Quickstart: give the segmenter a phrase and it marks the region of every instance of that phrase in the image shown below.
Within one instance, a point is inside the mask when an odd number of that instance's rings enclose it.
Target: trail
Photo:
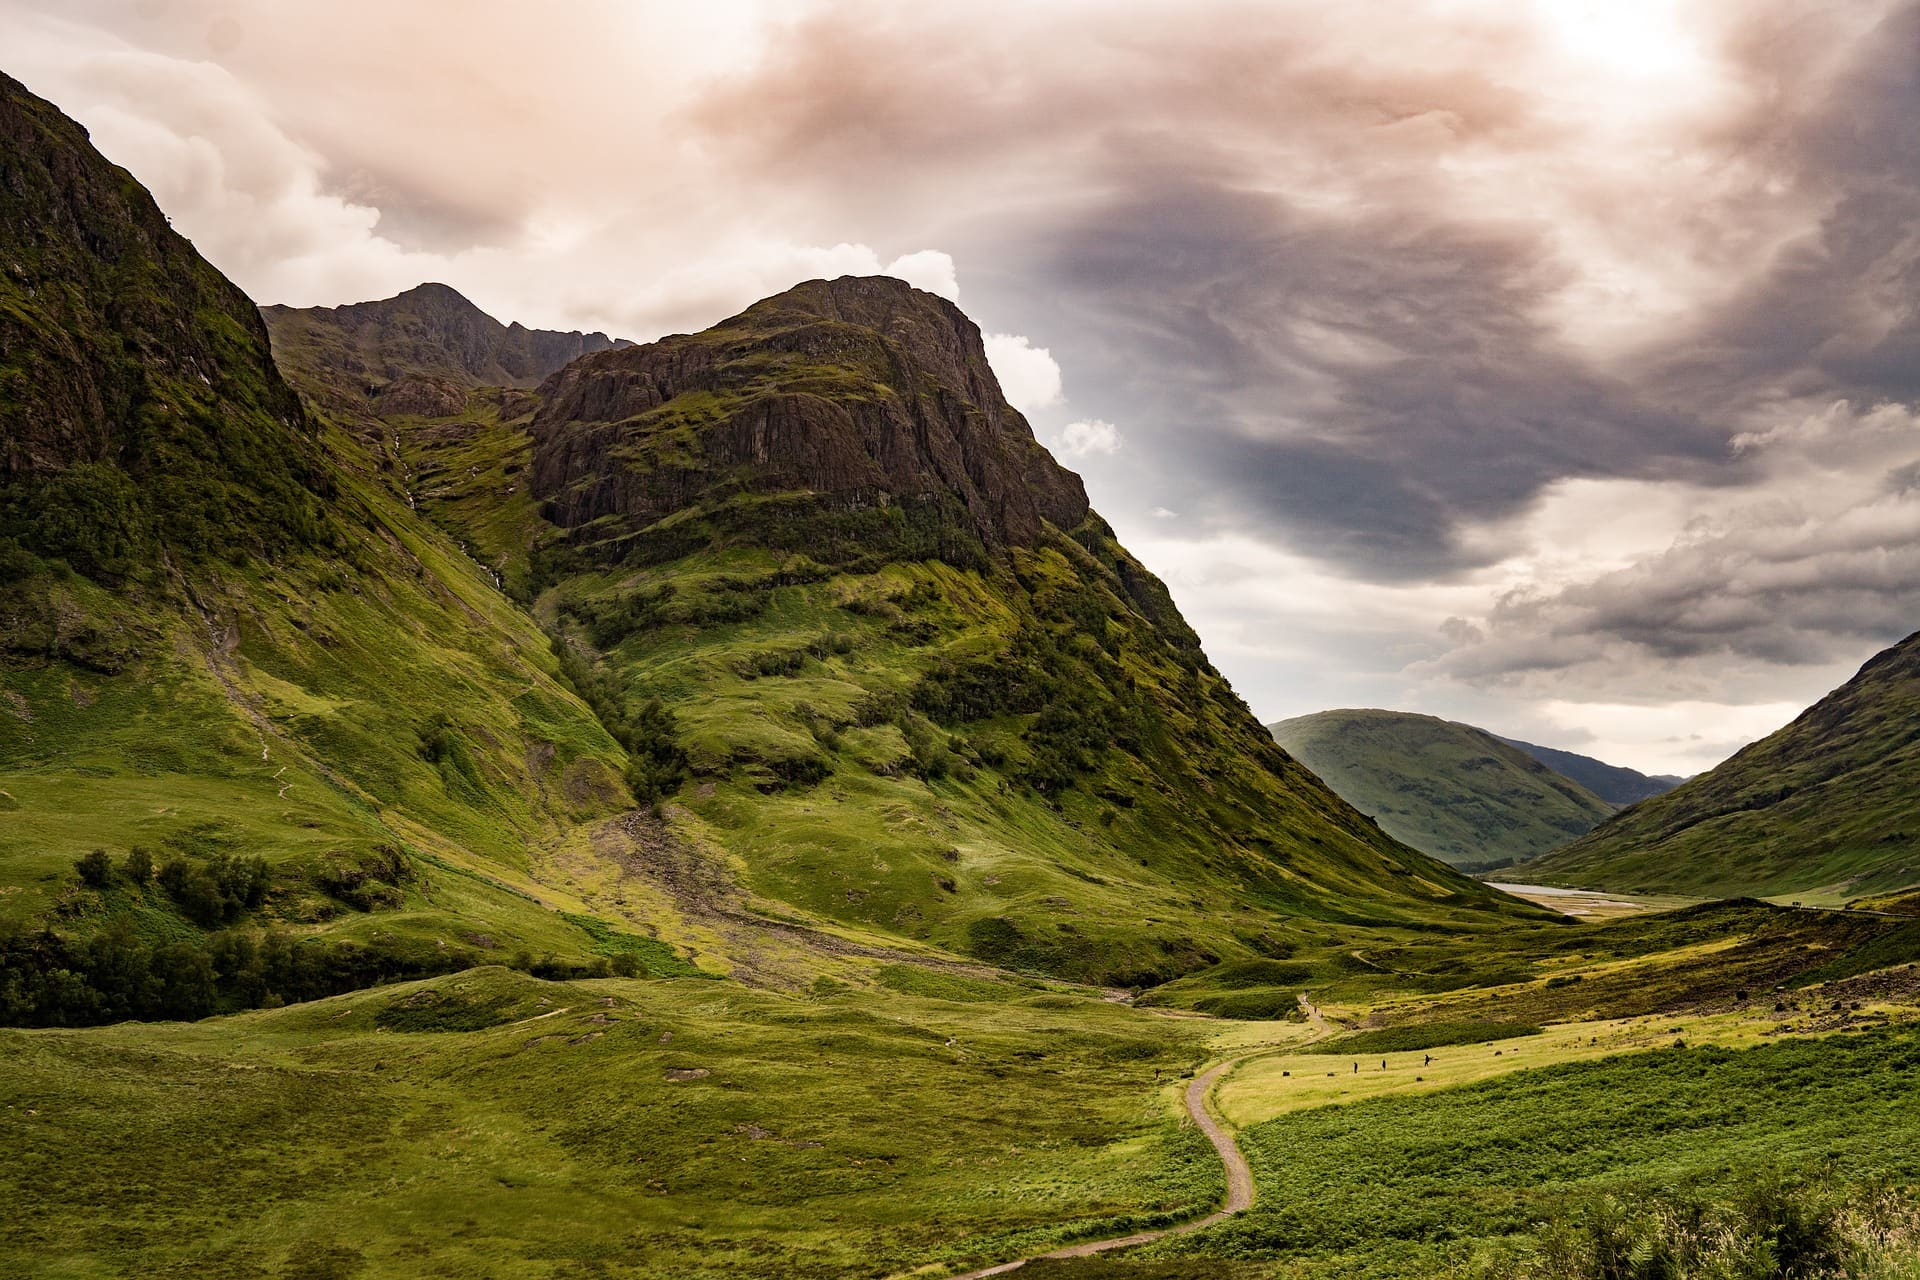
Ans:
[[[1210,1227],[1250,1207],[1254,1200],[1254,1185],[1247,1160],[1223,1122],[1215,1116],[1207,1103],[1211,1090],[1225,1073],[1249,1059],[1274,1051],[1266,1048],[1224,1060],[1193,1079],[1185,1090],[1185,1110],[1213,1145],[1226,1171],[1227,1193],[1221,1206],[1205,1216],[1168,1228],[1081,1243],[954,1276],[949,1280],[978,1280],[1015,1271],[1033,1260],[1084,1257],[1140,1245]],[[1303,992],[1298,1001],[1315,1033],[1304,1044],[1328,1035],[1332,1028]]]

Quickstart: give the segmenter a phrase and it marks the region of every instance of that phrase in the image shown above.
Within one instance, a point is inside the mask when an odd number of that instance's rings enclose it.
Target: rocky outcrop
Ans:
[[[449,286],[427,282],[392,298],[329,308],[266,307],[262,311],[273,334],[275,355],[307,383],[328,388],[338,405],[373,400],[404,380],[424,377],[444,380],[465,389],[481,386],[532,387],[574,358],[628,344],[598,332],[536,330],[497,321]]]
[[[807,495],[822,508],[847,511],[897,506],[948,509],[987,547],[1035,544],[1046,524],[1069,530],[1087,517],[1088,503],[1080,478],[1057,464],[1005,398],[988,364],[979,329],[951,303],[886,276],[804,283],[702,333],[585,357],[566,366],[540,386],[532,483],[550,519],[563,528],[636,531],[692,507],[711,508],[739,493]]]
[[[85,129],[11,78],[0,73],[0,482],[9,476],[65,470],[84,463],[137,462],[130,455],[152,436],[200,431],[187,421],[213,402],[290,427],[302,423],[300,406],[272,364],[260,315],[247,296],[204,261],[126,171],[111,164],[91,146]]]

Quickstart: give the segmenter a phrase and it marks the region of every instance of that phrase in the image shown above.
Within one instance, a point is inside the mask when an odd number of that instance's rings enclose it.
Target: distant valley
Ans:
[[[1465,869],[1485,871],[1522,862],[1572,840],[1607,819],[1622,805],[1669,788],[1676,780],[1649,777],[1576,754],[1503,739],[1475,727],[1415,713],[1354,709],[1323,712],[1268,725],[1276,740],[1392,836]]]

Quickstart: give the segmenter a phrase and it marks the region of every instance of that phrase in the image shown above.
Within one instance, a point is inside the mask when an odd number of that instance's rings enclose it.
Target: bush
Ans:
[[[93,888],[107,888],[113,880],[113,865],[110,857],[105,850],[97,848],[75,860],[75,870],[82,882]]]
[[[144,886],[150,882],[154,873],[154,862],[150,851],[143,846],[135,845],[126,853],[122,866],[122,873],[129,882],[137,886]]]
[[[1626,1199],[1608,1194],[1583,1202],[1549,1223],[1532,1248],[1490,1273],[1506,1280],[1783,1280],[1814,1280],[1911,1274],[1920,1257],[1920,1209],[1910,1195],[1882,1187],[1857,1188],[1847,1193],[1824,1184],[1793,1181],[1772,1171],[1758,1176],[1719,1202],[1694,1198]]]

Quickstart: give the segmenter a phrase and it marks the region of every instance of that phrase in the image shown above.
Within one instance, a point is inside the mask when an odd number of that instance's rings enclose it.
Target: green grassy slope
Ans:
[[[1279,743],[1355,807],[1374,817],[1388,834],[1454,865],[1486,865],[1525,859],[1570,840],[1611,815],[1614,807],[1513,745],[1474,727],[1414,713],[1359,709],[1326,711],[1267,726]]]
[[[605,945],[548,908],[567,902],[536,883],[534,856],[586,823],[626,810],[625,753],[561,679],[544,633],[441,533],[417,519],[356,441],[308,414],[275,369],[253,306],[175,234],[138,184],[102,159],[57,111],[9,80],[0,84],[0,131],[6,136],[6,249],[19,268],[0,284],[6,367],[0,429],[0,829],[0,1001],[9,1017],[86,1020],[155,1008],[203,1012],[205,987],[193,962],[222,933],[273,928],[342,970],[309,978],[323,986],[525,952],[587,963]],[[194,989],[169,998],[140,978],[125,1001],[100,1007],[60,975],[152,960]],[[117,870],[77,879],[75,859],[98,848]],[[111,958],[73,951],[111,934]],[[137,846],[154,871],[124,869]]]
[[[1920,882],[1920,636],[1912,637],[1874,657],[1850,680],[1785,727],[1675,790],[1628,809],[1582,839],[1527,865],[1527,875],[1543,883],[1719,896],[1748,895],[1790,896],[1823,903],[1888,892]]]

